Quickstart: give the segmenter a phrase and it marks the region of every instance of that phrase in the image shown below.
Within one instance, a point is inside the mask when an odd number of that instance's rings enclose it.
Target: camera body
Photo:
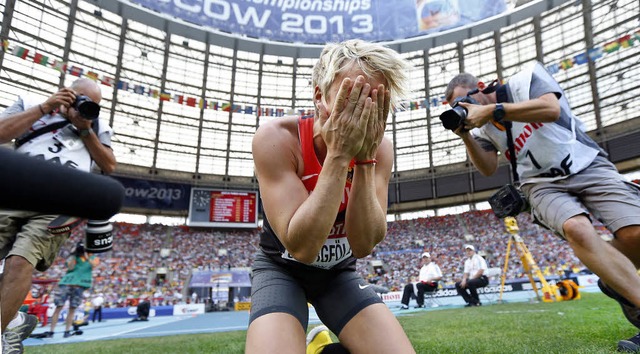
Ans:
[[[77,110],[81,117],[88,120],[93,120],[98,118],[100,111],[100,106],[96,103],[91,100],[88,96],[82,95],[77,95],[72,107]]]
[[[518,188],[511,184],[507,184],[499,189],[498,191],[489,198],[489,203],[495,215],[499,218],[503,218],[509,216],[515,217],[522,212],[529,210],[529,204],[523,193]]]
[[[457,129],[458,127],[463,125],[465,120],[467,116],[467,109],[459,105],[460,102],[463,102],[473,104],[480,104],[469,95],[463,97],[457,97],[452,103],[452,108],[442,113],[439,117],[444,127],[445,128],[453,131]]]
[[[74,252],[76,257],[80,257],[84,255],[85,253],[85,248],[83,243],[81,242],[77,242],[75,250],[75,252]]]

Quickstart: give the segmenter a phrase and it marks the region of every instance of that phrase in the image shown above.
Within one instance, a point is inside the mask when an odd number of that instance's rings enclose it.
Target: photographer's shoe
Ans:
[[[635,306],[627,300],[605,284],[599,279],[597,283],[598,286],[603,293],[609,297],[615,300],[619,303],[626,318],[635,326],[640,329],[640,308]]]
[[[38,322],[37,316],[20,312],[19,312],[17,316],[22,316],[23,320],[21,324],[13,327],[7,327],[4,335],[9,342],[21,342],[29,337],[29,336],[34,330],[37,326]]]
[[[625,352],[636,353],[640,353],[640,333],[638,333],[638,334],[626,340],[622,340],[618,342],[618,351]]]
[[[14,354],[23,352],[23,348],[22,341],[29,337],[29,336],[37,326],[38,320],[36,316],[19,312],[16,316],[22,317],[22,323],[12,327],[7,327],[2,336],[2,354]]]
[[[328,345],[333,343],[333,342],[330,336],[328,328],[324,325],[320,325],[312,329],[308,334],[306,340],[307,346],[306,350],[306,354],[317,354],[321,353],[324,347]]]
[[[9,342],[4,334],[2,336],[2,354],[22,354],[23,352],[23,346],[21,342]]]

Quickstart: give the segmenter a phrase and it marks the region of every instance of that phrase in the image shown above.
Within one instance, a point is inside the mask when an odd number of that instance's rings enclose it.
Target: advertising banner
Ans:
[[[127,207],[181,211],[187,211],[189,208],[189,201],[191,186],[186,184],[163,182],[122,177],[113,177],[122,183],[125,188],[125,197],[123,206]]]
[[[482,20],[506,11],[505,0],[397,0],[393,1],[379,0],[129,0],[146,8],[178,18],[187,22],[234,34],[270,40],[312,44],[321,44],[356,38],[371,41],[390,41],[424,35],[457,27]]]

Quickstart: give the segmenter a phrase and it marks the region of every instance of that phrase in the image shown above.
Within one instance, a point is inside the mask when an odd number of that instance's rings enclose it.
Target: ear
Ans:
[[[316,85],[314,89],[314,104],[316,107],[317,108],[318,103],[322,101],[322,97],[323,97],[322,93],[319,87],[319,86]]]

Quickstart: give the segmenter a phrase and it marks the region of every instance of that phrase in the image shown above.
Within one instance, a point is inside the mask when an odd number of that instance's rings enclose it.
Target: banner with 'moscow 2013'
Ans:
[[[458,27],[496,15],[506,11],[505,0],[307,0],[129,0],[132,2],[155,11],[175,17],[191,23],[230,33],[271,40],[312,44],[321,44],[355,38],[371,41],[388,41],[404,39]]]

